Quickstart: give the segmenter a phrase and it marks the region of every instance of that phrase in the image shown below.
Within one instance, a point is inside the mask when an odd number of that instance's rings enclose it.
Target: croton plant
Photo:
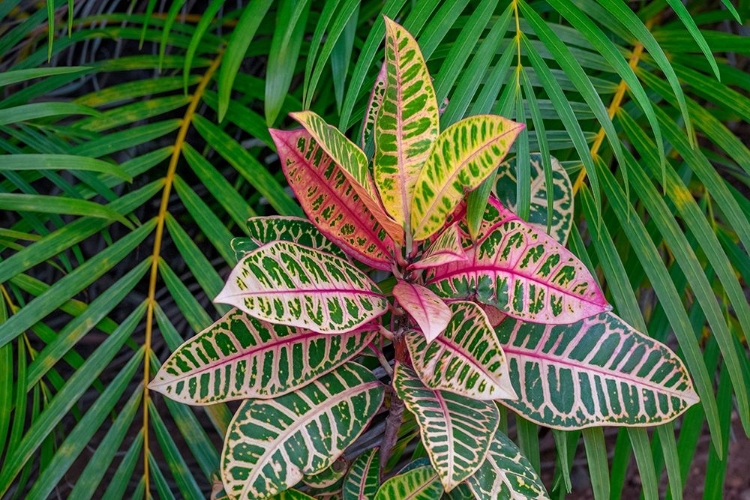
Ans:
[[[231,242],[240,259],[216,301],[235,306],[228,314],[173,352],[149,386],[177,401],[200,406],[243,399],[227,431],[219,471],[228,498],[309,498],[318,494],[348,500],[435,499],[455,489],[460,499],[545,498],[547,494],[535,470],[501,429],[499,403],[533,422],[561,430],[603,425],[648,426],[673,419],[698,400],[682,361],[666,346],[638,332],[613,313],[590,270],[565,247],[573,212],[569,177],[555,160],[550,178],[539,155],[532,155],[531,218],[526,222],[513,213],[516,189],[513,162],[502,162],[523,126],[497,115],[472,116],[439,131],[439,106],[422,54],[411,34],[386,18],[385,62],[370,97],[359,147],[311,111],[291,114],[303,128],[271,131],[287,179],[309,220],[291,217],[259,217],[248,220],[248,236]],[[426,455],[395,473],[388,465],[404,421],[416,422]],[[357,440],[371,426],[377,439]],[[470,191],[489,193],[467,202]]]

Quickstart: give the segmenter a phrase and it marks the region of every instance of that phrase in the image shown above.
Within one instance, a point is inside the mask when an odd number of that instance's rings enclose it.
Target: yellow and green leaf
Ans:
[[[221,475],[227,494],[233,499],[266,499],[297,484],[304,476],[318,473],[333,464],[364,430],[383,402],[384,388],[370,371],[355,363],[349,363],[296,391],[271,400],[249,400],[243,403],[230,423],[221,457]]]
[[[162,366],[149,385],[151,389],[157,391],[174,400],[195,405],[204,405],[240,399],[257,398],[265,399],[280,396],[303,386],[350,360],[369,344],[376,335],[375,330],[358,330],[337,335],[327,335],[300,328],[272,324],[252,317],[235,308],[221,319],[176,349]]]
[[[442,335],[436,337],[432,343],[417,332],[407,333],[406,340],[414,368],[422,382],[432,389],[452,392],[478,400],[513,399],[517,398],[509,377],[506,358],[486,315],[479,305],[471,302],[454,302],[449,305],[450,321]]]
[[[416,418],[424,444],[431,462],[436,471],[445,490],[450,491],[477,471],[484,461],[488,452],[492,438],[499,424],[499,412],[494,402],[476,400],[450,392],[430,389],[421,382],[416,373],[405,365],[397,364],[394,373],[393,385],[397,395],[404,401],[406,407]]]
[[[417,467],[412,468],[406,467],[400,473],[389,479],[381,486],[376,495],[374,500],[432,500],[440,498],[445,490],[436,471],[428,462]]]
[[[366,451],[359,455],[353,462],[344,480],[342,491],[343,500],[374,500],[380,485],[379,448],[376,447]]]
[[[462,239],[458,228],[458,224],[453,224],[446,229],[432,242],[424,253],[417,261],[410,265],[410,269],[425,269],[442,265],[457,261],[465,261],[467,257],[462,245]]]
[[[239,237],[232,240],[231,245],[239,260],[247,253],[265,244],[275,241],[290,241],[322,252],[326,252],[346,259],[346,254],[337,246],[330,241],[309,221],[302,218],[286,216],[266,216],[264,217],[253,217],[247,220],[248,237]]]
[[[504,158],[523,126],[500,116],[488,115],[479,115],[464,119],[444,130],[436,140],[417,179],[411,204],[411,226],[414,237],[417,241],[426,239],[442,228],[448,215],[456,208],[467,192],[476,189],[495,169]]]
[[[386,74],[385,94],[375,122],[374,134],[375,150],[373,161],[374,178],[386,211],[408,231],[410,205],[415,184],[433,143],[439,134],[439,112],[434,89],[420,49],[415,39],[402,27],[386,17],[385,21],[386,31],[385,56]]]
[[[388,302],[369,277],[344,259],[287,241],[276,241],[265,245],[247,254],[232,271],[224,288],[214,301],[230,304],[255,317],[272,323],[303,328],[322,333],[340,333],[352,331],[383,314],[387,310]]]

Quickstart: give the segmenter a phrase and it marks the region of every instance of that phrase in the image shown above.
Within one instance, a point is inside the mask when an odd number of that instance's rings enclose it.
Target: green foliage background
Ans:
[[[750,116],[747,20],[750,3],[598,0],[458,0],[430,1],[274,0],[190,2],[53,0],[39,3],[5,0],[0,5],[0,414],[0,498],[143,498],[206,498],[214,480],[222,437],[232,413],[225,405],[192,409],[151,394],[143,386],[169,352],[228,309],[212,302],[235,258],[228,241],[245,233],[244,219],[257,214],[302,215],[284,183],[267,127],[290,127],[287,112],[310,108],[357,137],[368,93],[382,60],[383,13],[399,21],[417,37],[434,78],[438,100],[448,99],[441,127],[476,113],[497,113],[528,124],[514,148],[521,166],[533,150],[559,158],[575,182],[578,224],[569,246],[594,270],[619,315],[639,329],[680,349],[703,401],[675,425],[620,431],[610,461],[602,429],[553,434],[557,454],[554,483],[547,485],[555,498],[565,496],[572,459],[582,440],[596,498],[619,498],[634,453],[646,497],[654,499],[665,469],[672,498],[679,498],[705,423],[712,439],[703,498],[722,498],[732,409],[738,412],[746,435],[750,430],[747,285],[750,281],[750,152],[746,146]],[[517,418],[517,441],[535,466],[540,467],[539,428]],[[407,460],[416,431],[413,421],[404,425],[397,456]],[[528,185],[529,169],[519,168],[520,185]],[[528,213],[522,188],[520,214]],[[377,428],[364,438],[377,441]]]

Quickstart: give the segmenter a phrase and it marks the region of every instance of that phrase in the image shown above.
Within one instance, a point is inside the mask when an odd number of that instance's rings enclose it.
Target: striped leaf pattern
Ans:
[[[393,294],[398,303],[418,325],[427,343],[431,342],[443,332],[451,319],[451,309],[436,295],[431,291],[423,286],[403,281],[399,281],[393,289]]]
[[[529,461],[512,441],[498,429],[493,438],[486,460],[480,468],[466,483],[476,499],[483,500],[545,500],[549,498],[544,485]]]
[[[359,261],[378,269],[389,270],[391,266],[392,241],[383,228],[366,206],[342,168],[336,165],[305,129],[292,131],[270,130],[271,134],[278,149],[285,175],[305,213],[313,224],[329,239]]]
[[[366,151],[373,139],[375,123],[384,99],[386,84],[386,66],[384,62],[377,76],[370,95],[363,122],[361,137],[361,148]]]
[[[328,467],[314,474],[303,477],[302,481],[307,485],[314,489],[325,489],[330,488],[339,483],[346,474],[348,469],[348,462],[344,457],[340,457]]]
[[[380,293],[376,285],[363,273],[343,259],[287,241],[277,241],[265,245],[246,255],[231,272],[224,288],[214,301],[230,304],[253,316],[273,323],[299,327],[322,333],[341,333],[351,331],[383,314],[388,306],[388,302]]]
[[[457,224],[453,224],[443,231],[429,246],[421,258],[410,266],[413,269],[424,269],[446,264],[457,261],[463,261],[467,260],[466,254],[463,248],[461,238]]]
[[[359,330],[338,335],[327,335],[300,328],[272,324],[252,317],[233,308],[229,313],[174,351],[148,386],[174,400],[190,404],[204,405],[240,399],[276,397],[297,389],[336,368],[355,356],[375,338],[376,331]]]
[[[612,313],[604,313],[570,325],[538,325],[507,319],[495,330],[508,358],[511,380],[520,399],[502,402],[529,419],[542,425],[563,429],[580,428],[601,425],[648,426],[672,420],[699,401],[682,360],[666,346],[638,332]]]
[[[289,114],[303,126],[315,141],[341,170],[369,211],[383,227],[389,235],[401,243],[403,238],[403,231],[400,225],[391,219],[384,211],[369,171],[367,158],[363,150],[359,148],[335,127],[328,124],[318,115],[310,111]]]
[[[523,126],[507,119],[492,115],[481,115],[470,117],[459,121],[442,132],[435,142],[417,180],[411,205],[411,228],[416,240],[425,240],[442,228],[448,215],[452,212],[464,197],[466,192],[476,189],[495,169],[504,158]]]
[[[431,465],[427,464],[419,467],[403,471],[386,481],[380,488],[374,500],[433,500],[441,498],[444,490],[439,477],[435,470]]]
[[[444,332],[431,343],[416,332],[407,333],[406,340],[413,365],[422,382],[432,389],[449,391],[479,400],[512,399],[517,398],[509,379],[508,367],[503,350],[497,339],[486,315],[479,305],[471,302],[454,302],[449,305],[450,320]]]
[[[407,229],[409,221],[409,212],[414,186],[432,145],[439,133],[439,116],[435,92],[420,49],[414,38],[402,27],[386,17],[385,21],[386,33],[385,53],[386,75],[385,95],[375,123],[375,151],[373,163],[375,181],[386,211],[399,223]]]
[[[546,181],[542,156],[538,153],[532,153],[530,157],[531,177],[531,195],[530,212],[528,222],[533,226],[547,233],[562,245],[566,244],[573,220],[574,205],[572,188],[572,184],[566,171],[555,157],[550,157],[552,180],[552,191],[550,195]],[[517,203],[516,158],[513,158],[499,167],[496,183],[496,193],[501,202],[512,211],[516,212]],[[548,200],[552,202],[552,216],[550,220],[548,212]]]
[[[493,402],[476,400],[446,391],[433,390],[425,386],[419,379],[414,371],[402,364],[398,364],[395,370],[393,384],[397,394],[404,402],[407,409],[415,415],[422,437],[422,441],[426,448],[431,462],[437,472],[446,491],[450,490],[473,474],[482,464],[488,451],[491,440],[499,424],[499,411]]]
[[[265,216],[263,217],[253,217],[247,220],[247,226],[249,237],[234,238],[231,243],[233,249],[238,259],[243,257],[249,252],[267,243],[274,241],[289,241],[321,251],[331,253],[343,258],[348,257],[341,249],[330,241],[309,221],[300,217],[277,216]]]
[[[382,403],[384,388],[367,369],[353,363],[349,363],[322,377],[295,392],[270,400],[249,400],[242,404],[229,426],[221,459],[221,474],[227,492],[232,499],[261,499],[268,498],[295,485],[305,475],[314,474],[330,466],[362,432]]]
[[[508,216],[500,223],[494,225],[491,231],[473,248],[467,251],[468,261],[456,262],[431,270],[425,283],[440,296],[451,298],[474,298],[480,302],[494,306],[510,316],[530,322],[553,324],[568,324],[611,309],[587,268],[570,252],[549,236],[530,226],[514,216]]]
[[[343,500],[373,500],[377,494],[380,484],[379,471],[379,448],[373,448],[362,453],[354,460],[345,478],[342,490],[343,495]]]

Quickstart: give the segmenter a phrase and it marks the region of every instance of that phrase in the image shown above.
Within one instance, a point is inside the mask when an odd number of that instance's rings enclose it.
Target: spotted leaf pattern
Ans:
[[[599,313],[611,310],[593,277],[581,261],[548,235],[530,226],[507,211],[501,217],[501,222],[493,223],[487,235],[467,252],[468,261],[451,263],[431,270],[426,282],[429,288],[442,297],[453,298],[471,298],[496,307],[502,312],[512,317],[530,322],[552,324],[568,324]],[[484,228],[480,227],[480,233],[485,233]]]
[[[339,246],[351,256],[364,263],[378,269],[389,270],[391,266],[393,241],[366,206],[342,168],[335,164],[306,130],[301,129],[293,131],[270,130],[281,158],[283,171],[301,206],[312,223],[330,240]]]
[[[457,224],[453,224],[443,231],[429,246],[423,255],[409,267],[412,269],[424,269],[446,264],[457,261],[466,261],[467,259],[462,243]]]
[[[386,17],[385,21],[386,33],[385,51],[386,83],[382,105],[376,119],[374,131],[375,151],[373,160],[374,178],[386,211],[403,227],[408,228],[410,206],[415,184],[432,145],[439,133],[439,115],[435,92],[420,49],[415,39],[402,27]]]
[[[493,437],[486,460],[476,473],[468,479],[466,483],[476,499],[485,500],[547,500],[549,497],[543,484],[530,462],[510,439],[498,429]]]
[[[367,369],[351,362],[296,391],[274,399],[264,400],[256,399],[243,402],[230,423],[221,457],[221,475],[226,490],[231,499],[266,499],[295,485],[306,475],[312,475],[329,467],[362,432],[382,403],[384,388]]]
[[[523,126],[500,116],[488,115],[477,115],[462,120],[445,129],[436,140],[417,179],[411,204],[411,228],[416,240],[425,240],[442,228],[448,215],[453,211],[464,197],[466,192],[476,189],[495,169],[504,158]]]
[[[345,478],[342,490],[343,500],[373,500],[377,494],[380,484],[379,471],[379,448],[372,448],[359,455],[353,462]]]
[[[363,122],[360,145],[363,150],[367,152],[368,144],[371,148],[374,144],[370,144],[373,140],[374,129],[376,120],[384,99],[386,84],[386,66],[384,62],[377,76],[370,95]]]
[[[508,318],[495,329],[508,359],[510,378],[520,399],[502,402],[534,422],[553,428],[574,429],[602,425],[649,426],[674,419],[699,400],[683,362],[665,345],[638,332],[613,313],[603,313],[569,325],[557,326],[525,323]]]
[[[397,475],[386,481],[380,488],[374,500],[432,500],[440,498],[444,491],[443,486],[437,473],[431,465],[427,464],[417,467],[403,470]]]
[[[485,460],[492,438],[499,423],[499,411],[493,402],[476,400],[447,391],[433,390],[424,385],[413,370],[402,364],[397,364],[394,374],[393,386],[399,398],[403,400],[406,407],[416,418],[424,444],[431,462],[436,471],[445,490],[449,491],[473,474]]]
[[[403,281],[399,281],[393,289],[393,295],[400,305],[418,325],[425,340],[429,344],[443,332],[451,319],[451,309],[436,295],[428,289],[420,285]],[[416,336],[420,334],[415,332]]]
[[[479,400],[512,399],[517,398],[509,379],[507,362],[501,346],[497,339],[486,315],[479,305],[471,302],[454,302],[449,305],[450,320],[444,332],[431,343],[416,332],[407,333],[406,340],[413,365],[422,382],[432,389],[449,391]]]
[[[234,305],[250,315],[273,323],[299,327],[322,333],[341,333],[351,331],[381,315],[387,310],[388,302],[375,285],[365,274],[343,259],[288,241],[275,241],[247,254],[232,271],[224,288],[214,301]]]
[[[275,241],[289,241],[321,251],[330,253],[346,259],[346,254],[337,246],[329,240],[309,221],[302,218],[290,216],[266,216],[262,217],[252,217],[246,221],[249,237],[234,238],[231,243],[232,247],[239,258],[265,244]]]
[[[364,151],[359,148],[335,127],[328,124],[318,115],[310,111],[289,114],[303,126],[315,141],[341,170],[363,203],[388,234],[400,243],[403,243],[403,231],[400,225],[393,220],[385,213],[378,196],[368,166],[368,161]]]
[[[540,153],[532,153],[530,157],[531,177],[531,195],[530,212],[528,222],[538,229],[547,233],[563,246],[566,244],[572,225],[574,209],[572,185],[568,174],[556,158],[550,158],[552,179],[552,191],[547,186],[542,157]],[[516,157],[500,166],[496,181],[496,192],[499,200],[513,212],[517,212],[517,204]],[[548,201],[552,201],[552,218],[548,216]],[[549,231],[547,229],[549,219]]]
[[[327,335],[300,328],[272,324],[252,317],[235,308],[226,315],[173,352],[148,386],[176,401],[197,405],[204,405],[240,399],[276,397],[297,389],[341,365],[355,356],[376,337],[376,327],[364,328],[338,335]]]

